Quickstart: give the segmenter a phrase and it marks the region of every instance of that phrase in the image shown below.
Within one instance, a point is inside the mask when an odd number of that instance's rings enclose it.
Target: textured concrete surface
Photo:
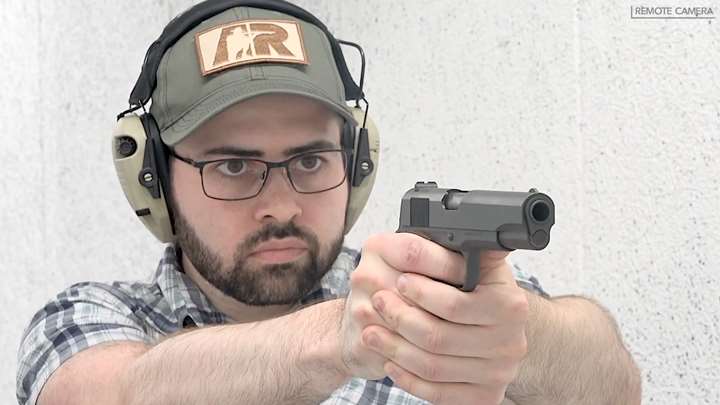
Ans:
[[[373,115],[382,131],[382,163],[378,182],[368,208],[348,240],[357,247],[369,233],[395,230],[401,195],[417,180],[437,180],[441,186],[524,190],[534,186],[549,193],[557,203],[557,222],[550,247],[541,253],[514,253],[515,260],[537,275],[552,294],[585,294],[602,302],[616,317],[625,339],[644,372],[644,404],[720,404],[720,297],[716,271],[720,270],[720,167],[720,20],[632,20],[626,1],[493,2],[469,1],[302,0],[298,3],[317,13],[340,38],[361,42],[368,57],[367,91]],[[0,54],[4,55],[0,83],[0,225],[0,268],[5,280],[0,285],[0,403],[13,403],[15,354],[21,333],[34,312],[57,291],[77,281],[144,278],[154,269],[161,247],[133,216],[119,188],[110,159],[109,138],[115,115],[124,107],[146,49],[170,18],[193,3],[187,0],[97,1],[0,0]],[[701,3],[720,14],[720,2]]]

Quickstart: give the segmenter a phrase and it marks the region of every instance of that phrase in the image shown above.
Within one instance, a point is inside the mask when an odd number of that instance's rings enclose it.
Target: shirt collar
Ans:
[[[195,325],[199,326],[228,323],[230,319],[215,308],[200,289],[183,271],[178,260],[178,250],[175,245],[168,245],[165,250],[157,268],[154,279],[169,304],[170,308],[176,319],[180,328],[192,324],[185,318],[189,317]]]

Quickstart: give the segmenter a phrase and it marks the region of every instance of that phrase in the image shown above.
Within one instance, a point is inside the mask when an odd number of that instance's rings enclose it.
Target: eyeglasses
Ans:
[[[170,150],[170,155],[181,161],[199,169],[203,190],[206,196],[213,199],[231,201],[250,199],[258,195],[263,188],[269,176],[270,170],[274,168],[284,168],[290,183],[295,191],[302,194],[318,193],[334,189],[345,182],[350,151],[338,149],[339,150],[319,150],[302,153],[281,162],[270,162],[262,160],[249,158],[235,158],[204,161],[197,161],[177,155],[174,151]]]

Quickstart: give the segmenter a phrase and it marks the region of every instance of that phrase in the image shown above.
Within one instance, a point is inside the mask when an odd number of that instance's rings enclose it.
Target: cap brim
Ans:
[[[161,137],[164,143],[172,147],[187,137],[196,129],[214,116],[233,105],[257,96],[269,94],[286,94],[303,96],[320,102],[352,124],[358,125],[348,106],[336,103],[319,89],[309,84],[300,82],[275,78],[262,80],[252,80],[245,83],[228,85],[204,99],[166,128],[161,128]]]

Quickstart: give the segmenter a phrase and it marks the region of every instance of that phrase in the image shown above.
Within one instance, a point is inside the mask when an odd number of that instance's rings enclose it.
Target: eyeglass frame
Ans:
[[[294,191],[300,194],[315,194],[320,193],[334,189],[342,185],[348,177],[348,171],[350,170],[352,162],[352,149],[340,148],[342,149],[323,149],[307,151],[290,157],[283,161],[275,162],[249,157],[241,157],[217,159],[202,161],[198,161],[178,155],[173,149],[168,149],[169,156],[173,157],[198,169],[200,175],[203,193],[208,198],[221,201],[237,201],[248,200],[257,197],[263,190],[270,176],[270,171],[274,168],[285,168],[285,175]],[[261,186],[256,193],[248,197],[228,199],[210,196],[205,189],[203,170],[206,165],[214,163],[229,161],[235,160],[249,160],[263,163],[266,168],[266,175]],[[323,152],[342,152],[344,161],[343,177],[338,184],[329,188],[318,191],[306,192],[299,191],[293,181],[290,172],[289,163],[297,158]]]

